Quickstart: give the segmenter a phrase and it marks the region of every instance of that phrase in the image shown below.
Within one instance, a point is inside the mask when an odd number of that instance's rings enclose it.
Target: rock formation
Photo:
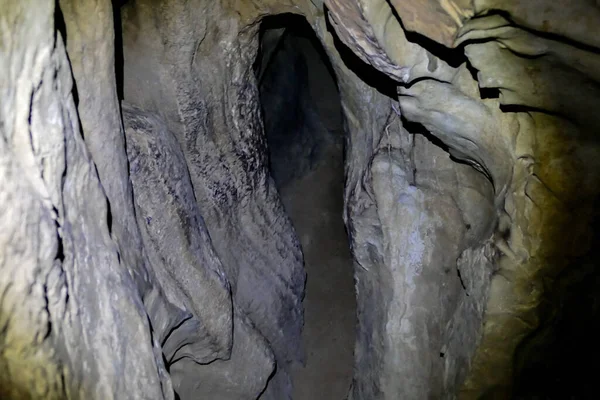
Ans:
[[[345,127],[344,216],[354,263],[357,314],[354,374],[349,400],[448,398],[585,398],[594,375],[577,364],[598,334],[597,206],[600,187],[600,145],[595,135],[600,123],[600,6],[593,0],[420,0],[127,0],[0,0],[0,341],[0,398],[289,399],[292,393],[291,367],[304,359],[301,341],[305,276],[301,245],[280,199],[275,180],[291,179],[307,165],[270,175],[266,132],[310,115],[311,105],[275,96],[269,108],[301,108],[303,113],[263,122],[258,85],[273,52],[285,50],[285,25],[259,35],[264,18],[292,12],[305,18],[321,42],[336,75]],[[284,159],[319,143],[311,128],[290,141],[268,145]],[[290,80],[304,67],[290,58],[289,72],[280,76],[290,87],[277,93],[300,94]]]

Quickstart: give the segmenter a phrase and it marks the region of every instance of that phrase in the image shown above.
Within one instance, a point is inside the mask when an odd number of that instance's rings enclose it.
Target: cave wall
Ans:
[[[366,62],[399,81],[399,110],[407,120],[420,123],[447,147],[454,157],[469,163],[489,177],[494,189],[492,201],[496,214],[493,234],[486,238],[485,228],[472,244],[465,242],[459,249],[458,266],[466,288],[474,284],[480,287],[479,296],[469,296],[480,316],[485,309],[481,338],[474,357],[460,368],[469,371],[459,394],[465,398],[479,398],[484,395],[509,396],[520,371],[515,367],[515,357],[526,361],[546,339],[539,333],[552,328],[554,318],[550,316],[562,297],[559,271],[580,268],[582,254],[589,253],[594,231],[589,223],[595,216],[594,206],[598,193],[597,143],[586,139],[598,126],[592,109],[597,100],[597,84],[595,68],[599,55],[592,38],[598,9],[592,2],[474,2],[474,8],[440,5],[435,25],[427,23],[435,14],[429,12],[432,2],[425,2],[404,16],[410,2],[340,2],[328,1],[334,27],[341,40]],[[376,388],[353,388],[356,399],[374,392],[382,398],[393,398],[383,382]],[[399,346],[410,352],[414,346],[413,338],[418,331],[413,326],[407,334],[381,353],[388,354],[392,346]],[[462,375],[445,352],[445,374]],[[441,47],[427,38],[435,38],[456,50]],[[455,331],[474,332],[457,319],[462,326]],[[418,31],[404,31],[401,22]],[[569,20],[560,18],[562,11],[571,16]],[[528,349],[522,342],[538,343]],[[489,265],[494,273],[487,289],[490,276]],[[556,395],[550,388],[545,394]],[[467,65],[473,74],[466,74]],[[557,369],[552,377],[562,373]]]
[[[487,285],[493,271],[491,246],[480,239],[490,234],[493,226],[493,189],[484,176],[469,166],[451,161],[448,154],[422,134],[409,133],[404,127],[395,94],[396,83],[360,60],[343,45],[330,39],[330,47],[342,54],[334,58],[348,130],[346,201],[346,221],[356,265],[355,274],[358,309],[358,337],[355,350],[355,373],[351,394],[352,398],[439,397],[456,390],[468,369],[468,363],[475,349],[483,312]],[[474,275],[464,273],[465,281],[461,282],[457,268],[474,270]],[[456,265],[461,252],[468,247],[469,253]]]
[[[291,388],[288,365],[303,358],[300,337],[303,319],[301,303],[305,276],[299,244],[290,222],[283,209],[273,182],[269,175],[257,87],[252,68],[258,50],[258,24],[242,23],[229,4],[199,1],[194,3],[157,6],[152,2],[139,1],[124,6],[122,13],[124,53],[124,101],[163,120],[166,127],[175,136],[188,169],[193,195],[198,205],[195,214],[203,219],[230,286],[234,305],[251,323],[247,330],[257,330],[256,336],[266,339],[277,363],[277,370],[263,398],[288,399]],[[247,369],[231,381],[260,372],[248,353],[240,357],[248,362]],[[196,377],[185,363],[176,371],[197,386]],[[249,343],[245,351],[251,352],[261,341],[246,339]],[[257,397],[261,391],[249,393],[239,389],[238,396]],[[154,218],[159,208],[141,214]],[[272,366],[263,372],[268,377],[275,370]],[[154,188],[151,184],[142,191],[147,194]],[[168,255],[175,247],[161,249]],[[220,330],[217,337],[232,333]],[[200,387],[209,394],[213,389]],[[234,322],[234,334],[239,323]]]
[[[98,398],[115,398],[125,391],[134,393],[137,398],[173,398],[170,380],[160,356],[160,345],[153,337],[134,277],[129,272],[109,231],[107,198],[89,149],[82,136],[70,65],[62,36],[56,32],[54,1],[6,2],[0,3],[2,26],[2,68],[1,147],[2,203],[0,218],[2,228],[0,262],[2,267],[1,292],[2,355],[0,359],[0,393],[2,398],[84,398],[92,395]],[[105,9],[107,19],[97,19],[101,31],[103,23],[112,22],[109,3]],[[100,70],[111,63],[97,66]]]
[[[346,127],[345,219],[354,258],[358,312],[352,399],[507,397],[516,393],[535,395],[540,388],[527,386],[527,376],[540,384],[541,352],[551,352],[571,312],[559,307],[597,273],[590,249],[596,244],[595,225],[600,171],[597,139],[599,91],[598,5],[591,1],[386,1],[163,1],[139,0],[113,5],[107,0],[2,2],[0,6],[0,52],[2,103],[0,110],[0,269],[0,395],[7,398],[152,398],[196,397],[285,399],[290,397],[289,364],[303,360],[300,340],[304,278],[301,250],[269,174],[256,78],[252,66],[257,57],[259,24],[264,16],[292,11],[304,16],[320,38],[335,70]],[[559,373],[560,364],[541,372],[550,379]]]

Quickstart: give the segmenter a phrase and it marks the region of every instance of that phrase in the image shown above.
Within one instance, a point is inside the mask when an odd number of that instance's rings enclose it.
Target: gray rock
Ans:
[[[145,2],[137,2],[123,8],[123,23],[125,70],[125,100],[143,110],[163,117],[167,128],[177,139],[186,161],[198,207],[232,290],[233,299],[270,344],[279,366],[266,394],[273,390],[272,398],[281,399],[289,397],[291,385],[287,364],[302,359],[300,338],[303,316],[301,301],[303,295],[305,275],[298,241],[282,206],[273,182],[268,173],[265,140],[262,127],[256,82],[252,68],[258,45],[258,27],[241,26],[236,19],[222,18],[226,10],[221,3],[198,1],[160,10]]]
[[[162,362],[156,362],[152,338],[145,311],[134,281],[120,262],[117,247],[110,237],[107,221],[107,200],[80,130],[76,106],[71,93],[73,82],[62,38],[54,30],[54,2],[29,1],[25,2],[3,2],[0,24],[12,27],[2,31],[3,52],[1,56],[3,101],[0,110],[0,175],[2,179],[0,217],[2,232],[0,238],[2,277],[0,284],[2,294],[0,319],[2,348],[0,386],[3,398],[120,398],[123,392],[130,392],[130,398],[170,398],[170,380]]]
[[[169,302],[177,307],[178,312],[173,315],[161,315],[156,322],[168,325],[169,329],[156,329],[166,333],[161,339],[163,352],[174,380],[174,389],[181,399],[204,397],[218,398],[253,399],[265,388],[267,380],[273,371],[274,361],[270,347],[247,319],[240,315],[239,308],[232,305],[229,283],[213,247],[195,199],[184,156],[175,138],[166,128],[160,118],[123,104],[123,116],[127,137],[127,150],[130,163],[137,217],[141,228],[143,241],[149,260]]]
[[[116,14],[108,0],[58,1],[40,0],[0,1],[0,259],[0,398],[175,398],[197,398],[282,400],[291,398],[290,364],[301,361],[302,300],[305,278],[299,244],[270,175],[255,72],[260,19],[289,11],[305,16],[323,44],[335,70],[346,127],[345,218],[355,264],[357,307],[357,337],[351,399],[446,398],[586,396],[584,381],[594,381],[572,356],[590,351],[570,333],[575,326],[591,343],[596,339],[597,269],[593,251],[598,245],[596,206],[600,188],[600,147],[597,140],[599,91],[598,6],[592,1],[549,1],[400,2],[383,0],[129,1]],[[119,108],[115,43],[123,44],[126,138]],[[122,15],[120,29],[116,37],[112,17]],[[314,142],[297,142],[300,154]],[[280,32],[273,33],[271,43],[281,40]],[[279,77],[290,80],[291,68]]]

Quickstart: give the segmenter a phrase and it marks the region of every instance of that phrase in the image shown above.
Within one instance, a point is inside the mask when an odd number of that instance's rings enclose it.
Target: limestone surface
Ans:
[[[332,67],[339,92],[344,123],[344,218],[354,268],[356,312],[353,376],[348,398],[354,400],[592,397],[594,377],[576,357],[590,353],[598,333],[598,199],[600,187],[600,145],[596,134],[600,125],[600,6],[594,0],[323,0],[59,0],[0,0],[0,351],[0,398],[163,399],[190,398],[286,400],[293,396],[292,367],[305,359],[301,342],[306,274],[300,242],[281,201],[275,181],[293,180],[312,167],[305,156],[321,145],[315,131],[322,129],[308,104],[298,102],[303,88],[289,81],[308,70],[297,57],[274,65],[281,73],[263,76],[276,50],[287,47],[285,25],[261,37],[261,23],[280,14],[295,13],[313,29]],[[305,159],[279,176],[269,168],[269,145],[281,160],[301,155]],[[279,95],[263,105],[290,112],[264,120],[258,87]],[[269,132],[297,132],[289,139],[267,144]],[[325,192],[316,186],[308,195]]]

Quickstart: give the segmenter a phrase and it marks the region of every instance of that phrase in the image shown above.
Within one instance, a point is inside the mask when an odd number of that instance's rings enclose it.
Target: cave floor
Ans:
[[[307,274],[306,296],[304,301],[305,311],[305,321],[303,341],[306,352],[306,367],[297,366],[294,371],[294,400],[329,400],[346,399],[351,381],[355,332],[355,299],[352,261],[342,217],[343,203],[343,154],[340,143],[330,145],[318,166],[305,176],[281,189],[282,199],[295,227],[303,249]]]

